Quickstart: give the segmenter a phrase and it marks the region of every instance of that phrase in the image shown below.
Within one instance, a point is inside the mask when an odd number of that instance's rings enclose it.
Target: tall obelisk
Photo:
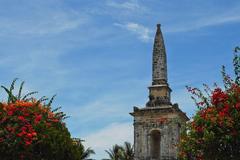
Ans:
[[[152,83],[149,89],[149,100],[146,104],[146,107],[142,108],[134,107],[134,112],[130,113],[134,118],[134,142],[135,160],[177,160],[177,144],[179,140],[180,132],[181,125],[186,122],[188,118],[185,113],[180,110],[177,104],[172,105],[170,97],[171,90],[168,84],[167,71],[167,56],[163,36],[161,31],[160,24],[158,24],[153,47],[152,77]]]

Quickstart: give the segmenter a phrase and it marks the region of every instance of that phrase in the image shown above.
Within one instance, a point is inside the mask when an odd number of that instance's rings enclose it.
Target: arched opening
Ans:
[[[151,157],[154,159],[159,159],[160,157],[160,143],[161,139],[160,135],[160,131],[156,130],[153,130],[151,133]]]

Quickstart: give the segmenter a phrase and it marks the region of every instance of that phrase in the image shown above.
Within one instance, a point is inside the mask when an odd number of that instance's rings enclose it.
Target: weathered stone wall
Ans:
[[[138,160],[153,160],[152,156],[151,155],[151,131],[156,130],[160,131],[160,160],[176,159],[177,157],[177,149],[176,144],[177,144],[179,140],[180,130],[180,124],[178,123],[184,123],[181,118],[178,114],[177,112],[173,113],[166,112],[160,113],[162,112],[158,110],[154,110],[156,111],[149,109],[151,110],[146,110],[141,113],[142,114],[136,115],[134,117],[134,137],[135,155],[135,159]]]

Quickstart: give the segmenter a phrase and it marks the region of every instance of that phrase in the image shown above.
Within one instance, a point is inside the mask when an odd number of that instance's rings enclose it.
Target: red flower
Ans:
[[[26,136],[29,138],[32,138],[32,134],[30,133],[29,132]]]
[[[27,146],[31,144],[33,142],[29,141],[25,141],[25,145]]]
[[[22,137],[23,136],[22,132],[17,134],[18,137]]]
[[[229,107],[225,107],[225,109],[224,107],[222,111],[226,114],[229,112]]]
[[[35,118],[34,123],[36,124],[40,122],[42,118],[42,115],[37,115]]]
[[[21,128],[22,131],[26,131],[27,129],[25,126]]]
[[[14,112],[10,110],[10,111],[7,112],[8,116],[12,116]]]
[[[53,121],[51,122],[55,122],[55,123],[59,122],[59,120],[55,118],[51,120]],[[166,120],[167,119],[162,119],[161,118],[160,123],[164,123]]]
[[[216,88],[213,92],[212,95],[211,99],[212,97],[212,102],[215,106],[216,105],[221,102],[223,102],[228,98],[227,94],[223,92],[220,88]]]
[[[240,103],[237,103],[235,106],[236,109],[239,110],[240,110]]]
[[[219,114],[219,116],[223,118],[224,116],[225,118],[225,112],[221,111]]]
[[[37,134],[38,133],[34,132],[33,131],[32,136],[37,136]]]
[[[18,116],[18,120],[23,121],[25,121],[25,118],[22,116]]]

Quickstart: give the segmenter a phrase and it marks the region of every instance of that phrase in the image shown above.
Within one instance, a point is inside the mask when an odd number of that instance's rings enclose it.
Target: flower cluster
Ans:
[[[195,159],[199,160],[216,159],[230,159],[226,157],[235,157],[236,159],[236,154],[239,155],[240,135],[240,86],[232,82],[227,89],[223,90],[217,86],[208,97],[204,97],[203,93],[197,92],[196,94],[196,89],[192,89],[188,88],[190,92],[194,91],[193,94],[197,95],[200,100],[196,104],[200,107],[196,114],[193,118],[191,122],[188,123],[182,135],[179,146],[180,150],[179,155],[179,159],[188,160]]]
[[[192,94],[192,98],[194,101],[198,109],[196,113],[193,117],[190,122],[187,123],[182,132],[179,145],[179,150],[178,159],[183,160],[215,160],[213,159],[222,160],[234,160],[239,159],[240,153],[240,56],[237,54],[240,48],[236,46],[233,62],[235,76],[235,80],[231,79],[225,72],[225,68],[223,65],[222,72],[223,79],[224,85],[224,89],[222,89],[215,84],[215,89],[211,90],[208,86],[204,84],[204,89],[205,93],[197,88],[187,87],[187,90]]]
[[[24,95],[21,94],[24,82],[21,83],[19,90],[17,95],[12,94],[15,87],[14,85],[17,79],[14,79],[9,89],[7,87],[1,86],[6,92],[8,94],[7,101],[0,102],[0,160],[11,160],[15,159],[22,160],[51,160],[55,159],[60,160],[79,160],[83,157],[88,157],[90,153],[95,153],[89,148],[85,151],[90,151],[85,153],[84,146],[80,142],[76,144],[71,137],[71,135],[63,121],[67,118],[63,112],[59,111],[60,107],[55,109],[51,109],[51,105],[55,96],[54,96],[47,102],[48,98],[44,96],[38,100],[31,96],[38,92],[31,92]]]
[[[0,103],[0,145],[4,145],[17,146],[21,148],[30,148],[36,143],[43,138],[47,136],[47,129],[53,127],[60,122],[61,125],[61,119],[54,113],[50,109],[50,108],[44,105],[33,99],[29,101],[18,100],[13,103],[12,102],[8,103]],[[21,157],[24,157],[23,154],[21,154]]]

